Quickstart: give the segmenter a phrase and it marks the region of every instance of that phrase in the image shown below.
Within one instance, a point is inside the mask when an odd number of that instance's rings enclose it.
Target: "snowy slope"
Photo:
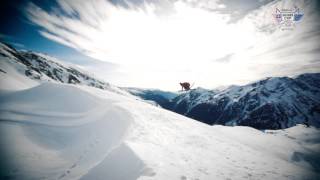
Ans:
[[[0,179],[79,179],[83,180],[102,179],[114,180],[151,179],[176,179],[180,180],[197,179],[320,179],[320,165],[320,133],[319,129],[305,127],[300,125],[289,129],[278,131],[260,131],[247,127],[209,126],[177,114],[137,100],[131,96],[116,93],[111,90],[56,82],[28,81],[28,76],[18,76],[20,72],[1,67],[8,71],[0,76],[1,84],[8,88],[0,90],[0,156],[1,162]],[[10,87],[13,79],[18,85]],[[13,78],[9,81],[5,79],[9,77]],[[24,88],[19,88],[18,83]]]
[[[300,123],[304,123],[318,127],[320,127],[320,73],[303,74],[294,78],[282,77],[267,78],[244,86],[232,86],[223,90],[208,90],[199,88],[190,91],[179,96],[172,100],[171,110],[209,124],[240,125],[250,126],[259,129],[281,129],[294,126]]]

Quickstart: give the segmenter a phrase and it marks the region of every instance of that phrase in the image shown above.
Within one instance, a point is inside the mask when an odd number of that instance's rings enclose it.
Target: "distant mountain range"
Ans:
[[[143,99],[144,100],[154,102],[153,104],[155,104],[160,106],[163,108],[167,109],[171,109],[171,100],[176,97],[177,97],[178,93],[166,91],[164,91],[157,89],[150,89],[132,88],[122,88],[122,89],[127,91],[133,95],[137,96]]]
[[[44,54],[27,51],[18,51],[8,44],[0,43],[0,54],[3,58],[0,68],[0,73],[7,74],[6,69],[1,66],[7,65],[16,69],[23,75],[35,81],[53,81],[63,83],[76,84],[90,86],[102,89],[106,89],[122,94],[128,92],[145,100],[154,102],[164,108],[192,118],[199,121],[212,125],[214,124],[250,126],[259,129],[281,129],[293,126],[300,123],[320,127],[320,73],[308,74],[303,74],[294,78],[284,77],[278,77],[268,78],[243,86],[231,86],[221,90],[209,90],[201,88],[197,88],[186,92],[169,92],[152,89],[126,88],[118,88],[98,79],[74,65],[62,62],[54,58]]]
[[[160,103],[158,104],[167,109],[211,125],[216,124],[236,126],[234,125],[250,126],[259,129],[281,129],[291,127],[297,124],[305,124],[320,127],[320,73],[303,74],[294,78],[284,77],[278,77],[268,78],[243,86],[231,86],[222,90],[209,90],[201,88],[197,88],[183,93],[178,94],[174,97],[162,96],[163,92],[148,90],[142,90],[138,93],[132,93],[148,100],[152,100]]]

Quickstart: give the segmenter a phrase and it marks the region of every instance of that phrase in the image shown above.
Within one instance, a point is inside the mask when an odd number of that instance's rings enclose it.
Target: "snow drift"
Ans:
[[[7,159],[2,166],[6,169],[4,177],[10,178],[11,177],[26,179],[41,179],[45,177],[51,179],[78,179],[85,174],[90,178],[90,170],[105,159],[110,154],[119,158],[124,157],[135,162],[140,162],[125,145],[121,145],[123,137],[127,133],[127,129],[132,122],[130,113],[120,107],[118,107],[111,101],[107,101],[90,94],[84,90],[80,90],[73,86],[64,86],[60,84],[50,83],[45,83],[33,88],[25,90],[12,92],[4,92],[0,94],[1,104],[0,110],[1,114],[1,120],[0,127],[1,129],[2,159]],[[112,171],[106,172],[109,168],[103,171],[110,176],[115,173]],[[123,179],[114,175],[109,179]],[[130,174],[131,179],[133,179],[133,174]]]

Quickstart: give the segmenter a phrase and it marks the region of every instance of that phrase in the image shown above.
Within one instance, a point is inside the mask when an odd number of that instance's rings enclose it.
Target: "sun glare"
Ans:
[[[302,23],[315,23],[311,21],[304,21],[292,32],[285,32],[277,31],[272,13],[276,7],[284,6],[282,2],[269,4],[252,11],[238,20],[231,22],[230,20],[234,15],[206,9],[201,5],[195,6],[185,1],[170,2],[170,7],[164,11],[159,9],[158,4],[146,3],[140,6],[129,8],[115,5],[107,1],[99,0],[85,1],[86,5],[80,6],[76,0],[64,1],[60,0],[59,4],[61,9],[69,15],[58,15],[54,12],[48,12],[32,4],[28,7],[27,13],[30,20],[44,29],[39,32],[45,37],[78,50],[86,55],[102,61],[110,62],[118,65],[118,68],[114,70],[117,75],[102,75],[105,80],[117,85],[145,87],[156,87],[155,80],[165,81],[168,83],[158,88],[169,89],[175,89],[179,81],[196,81],[198,86],[202,86],[210,88],[221,85],[246,83],[267,76],[291,75],[300,71],[293,65],[298,59],[290,57],[291,52],[298,50],[303,58],[308,62],[315,58],[315,55],[301,47],[317,44],[316,39],[310,39],[307,44],[299,42],[289,47],[287,42],[293,42],[307,32],[313,32],[316,25],[308,26]],[[219,9],[227,8],[222,4],[216,4],[211,4]],[[311,8],[302,3],[298,3],[299,7],[306,9]],[[281,72],[279,65],[290,67]],[[314,19],[318,17],[311,13],[307,18]],[[79,18],[71,17],[77,13]],[[293,48],[299,44],[299,48]],[[277,50],[281,48],[283,52]]]

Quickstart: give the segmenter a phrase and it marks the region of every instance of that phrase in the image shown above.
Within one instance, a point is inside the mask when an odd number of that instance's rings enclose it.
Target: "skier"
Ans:
[[[182,91],[185,90],[186,91],[190,90],[190,83],[186,82],[181,83],[180,81],[181,88],[182,86]]]

